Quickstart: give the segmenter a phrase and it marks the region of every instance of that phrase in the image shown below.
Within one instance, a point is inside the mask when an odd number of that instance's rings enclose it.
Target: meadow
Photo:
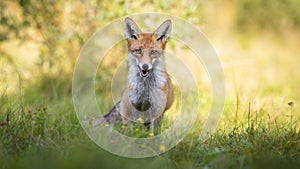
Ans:
[[[0,166],[5,169],[16,168],[151,168],[185,168],[189,169],[200,168],[300,168],[300,115],[299,111],[300,93],[299,47],[300,39],[300,14],[297,8],[300,4],[298,0],[289,0],[285,2],[252,0],[195,2],[189,0],[177,2],[157,0],[151,1],[125,1],[119,0],[113,3],[107,0],[97,1],[22,1],[0,1]],[[100,148],[89,138],[79,123],[72,100],[72,78],[76,60],[83,46],[92,34],[115,19],[137,13],[150,11],[165,13],[179,17],[193,24],[205,34],[219,55],[225,75],[226,83],[226,95],[224,111],[215,132],[205,141],[199,141],[203,122],[203,115],[199,115],[195,125],[185,138],[169,151],[156,157],[141,159],[134,159],[117,156]],[[112,96],[109,90],[115,59],[108,60],[109,64],[100,68],[95,80],[98,85],[96,90],[99,107],[104,110],[109,110],[114,103],[104,101]],[[202,84],[200,101],[206,111],[211,101],[209,82],[204,75],[198,82]],[[168,48],[181,53],[175,41],[169,44]],[[112,56],[124,53],[121,49],[107,54]]]

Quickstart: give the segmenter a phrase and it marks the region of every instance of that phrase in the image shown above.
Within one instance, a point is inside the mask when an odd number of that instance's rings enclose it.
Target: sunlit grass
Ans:
[[[165,165],[172,169],[174,164],[178,167],[181,168],[187,165],[193,168],[203,167],[218,168],[221,166],[228,168],[271,166],[281,168],[284,164],[290,168],[298,165],[299,155],[299,120],[298,107],[296,102],[288,100],[267,99],[263,101],[261,98],[253,99],[245,99],[239,96],[232,100],[227,100],[224,113],[217,129],[207,141],[203,142],[198,139],[201,132],[201,123],[197,123],[187,136],[177,146],[167,153],[159,157],[154,158],[159,161],[153,163],[148,160],[144,161],[138,161],[126,160],[103,151],[90,140],[81,128],[77,120],[72,103],[69,98],[55,100],[44,102],[18,102],[18,97],[10,97],[4,94],[1,98],[1,111],[6,113],[1,114],[1,124],[0,128],[1,144],[0,162],[5,166],[10,167],[14,164],[20,166],[23,162],[33,158],[37,160],[26,164],[24,167],[32,165],[40,166],[48,163],[51,164],[59,157],[65,160],[59,160],[57,166],[61,167],[72,168],[77,164],[81,166],[96,166],[101,164],[105,161],[98,161],[95,159],[102,158],[106,159],[104,164],[110,167],[119,166],[114,160],[118,159],[125,163],[127,167],[135,168],[136,164],[143,164],[150,168],[157,165],[166,169]],[[135,128],[132,130],[135,137],[150,137],[153,135],[144,128]],[[27,100],[35,100],[37,96],[26,93]],[[126,130],[131,128],[121,127],[119,130]],[[165,145],[162,145],[158,148],[163,151]],[[18,163],[15,162],[14,158],[20,159]],[[74,158],[77,159],[75,163]]]

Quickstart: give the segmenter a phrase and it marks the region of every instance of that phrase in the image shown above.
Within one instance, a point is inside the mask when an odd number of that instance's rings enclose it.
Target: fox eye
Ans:
[[[136,35],[132,35],[131,38],[137,40],[138,39]]]
[[[159,53],[158,52],[157,50],[151,50],[151,55],[155,55]]]
[[[136,49],[133,51],[137,54],[142,54],[142,50],[140,49]]]

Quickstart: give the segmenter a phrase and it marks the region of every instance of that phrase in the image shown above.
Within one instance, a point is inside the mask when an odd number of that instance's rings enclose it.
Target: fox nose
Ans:
[[[148,70],[149,67],[148,64],[143,64],[142,67],[143,70]]]

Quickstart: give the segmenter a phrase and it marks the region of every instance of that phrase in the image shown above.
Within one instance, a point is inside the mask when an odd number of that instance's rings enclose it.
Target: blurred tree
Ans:
[[[39,79],[41,90],[52,91],[54,86],[57,86],[57,83],[63,84],[62,88],[66,88],[69,94],[71,90],[71,85],[66,84],[66,81],[71,82],[71,77],[72,69],[81,47],[91,33],[95,31],[95,22],[82,25],[77,21],[88,22],[92,18],[88,16],[91,14],[89,10],[82,9],[80,2],[71,4],[63,1],[37,0],[21,0],[19,1],[0,1],[0,45],[12,41],[17,41],[21,45],[30,42],[38,45],[38,51],[39,55],[38,60],[35,60],[36,66],[34,72],[30,72],[41,78]],[[0,53],[1,59],[5,59],[8,64],[17,70],[17,66],[13,58],[12,54],[7,52],[7,49],[0,47]],[[32,51],[32,49],[28,49],[28,53]],[[22,78],[22,72],[18,72]],[[80,24],[81,28],[76,25]]]
[[[38,46],[37,52],[39,56],[35,66],[34,74],[41,78],[41,82],[45,88],[50,84],[48,79],[60,79],[66,84],[70,83],[72,75],[73,68],[81,48],[88,38],[99,28],[117,18],[125,16],[129,13],[152,11],[161,12],[166,12],[190,21],[199,24],[204,16],[205,9],[201,6],[202,2],[196,2],[189,0],[184,0],[179,2],[158,0],[148,1],[118,0],[113,3],[109,0],[92,0],[88,1],[84,0],[79,1],[47,0],[13,0],[15,1],[2,0],[0,3],[0,57],[13,67],[17,67],[15,61],[11,53],[8,53],[3,44],[12,41],[17,42],[21,45],[26,43],[31,42]],[[276,1],[268,0],[238,0],[236,1],[227,1],[223,3],[234,3],[236,14],[236,19],[235,24],[237,28],[242,30],[250,28],[254,25],[263,29],[267,28],[284,30],[288,27],[300,28],[300,10],[297,9],[300,4],[299,0]],[[215,13],[213,6],[210,10]],[[68,88],[69,94],[71,85]],[[19,72],[21,77],[23,72]],[[29,48],[28,53],[32,51]],[[212,2],[214,5],[218,3]]]
[[[5,60],[9,65],[18,71],[20,78],[22,78],[24,72],[19,72],[17,68],[15,57],[13,52],[9,52],[1,46],[7,42],[16,41],[21,46],[29,42],[36,44],[38,47],[38,58],[35,62],[35,68],[30,74],[36,77],[34,82],[32,78],[27,80],[31,83],[35,83],[39,85],[35,90],[40,88],[41,92],[46,92],[47,95],[54,91],[61,95],[71,93],[71,80],[74,66],[77,58],[83,45],[92,34],[101,26],[119,17],[126,15],[126,9],[121,7],[126,4],[124,0],[114,4],[107,0],[102,1],[98,0],[86,1],[38,0],[21,0],[17,1],[0,1],[0,58]],[[33,51],[29,48],[27,52]]]
[[[285,31],[292,28],[299,28],[300,24],[300,10],[298,9],[300,5],[300,0],[287,0],[283,1],[265,0],[237,0],[237,19],[236,24],[239,29],[246,30],[244,29],[257,31],[257,28],[261,30],[266,29],[277,31]]]

